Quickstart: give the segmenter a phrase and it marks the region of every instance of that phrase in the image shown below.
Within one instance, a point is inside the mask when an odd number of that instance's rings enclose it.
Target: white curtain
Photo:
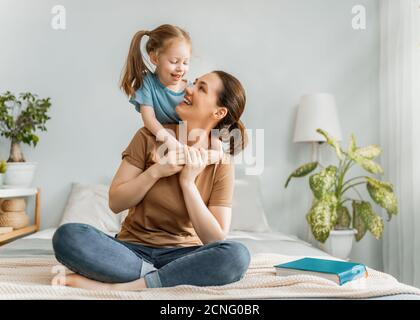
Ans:
[[[380,0],[380,38],[381,42],[380,71],[380,144],[383,150],[381,162],[385,172],[384,179],[393,183],[399,206],[399,213],[390,222],[385,224],[383,247],[383,253],[384,271],[393,275],[401,282],[420,287],[420,98],[420,0]],[[383,217],[388,216],[384,210]]]

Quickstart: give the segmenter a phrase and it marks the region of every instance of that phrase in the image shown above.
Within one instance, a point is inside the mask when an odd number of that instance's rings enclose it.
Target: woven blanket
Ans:
[[[366,298],[399,294],[413,294],[420,295],[420,289],[400,283],[390,275],[368,268],[368,278],[356,280],[340,286],[329,280],[319,277],[307,275],[297,275],[282,277],[276,275],[273,265],[292,261],[303,257],[264,253],[253,255],[250,266],[244,278],[237,282],[222,286],[212,286],[202,287],[183,285],[167,288],[149,288],[133,292],[125,291],[95,291],[52,285],[51,281],[63,268],[67,274],[71,272],[57,262],[53,256],[30,258],[14,258],[0,259],[0,299],[137,299],[144,300],[219,299],[259,299],[304,298]]]

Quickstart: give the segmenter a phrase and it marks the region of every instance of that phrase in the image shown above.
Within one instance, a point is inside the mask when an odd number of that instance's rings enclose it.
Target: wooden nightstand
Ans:
[[[12,231],[5,234],[0,234],[0,246],[16,238],[24,236],[38,231],[40,227],[40,188],[0,188],[0,199],[13,198],[19,198],[31,196],[35,196],[35,224],[31,225],[18,229]]]

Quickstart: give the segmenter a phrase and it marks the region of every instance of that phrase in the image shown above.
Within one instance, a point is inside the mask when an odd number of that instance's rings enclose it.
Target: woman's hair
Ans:
[[[247,144],[247,137],[244,124],[239,120],[244,110],[246,99],[245,91],[239,80],[233,76],[223,71],[212,71],[221,79],[223,86],[222,90],[218,94],[218,98],[217,105],[219,106],[226,107],[228,111],[225,117],[218,123],[214,129],[218,129],[221,133],[222,140],[229,141],[229,153],[234,156],[245,148]]]
[[[172,40],[178,39],[186,41],[191,45],[191,39],[188,33],[182,29],[174,25],[164,24],[151,31],[144,31],[146,30],[139,31],[135,34],[131,42],[126,62],[123,71],[121,79],[120,88],[129,96],[134,96],[137,89],[143,85],[143,80],[146,74],[151,71],[146,65],[142,56],[140,47],[141,41],[144,35],[150,37],[146,43],[146,51],[149,56],[154,51],[157,55],[165,50],[170,44]]]

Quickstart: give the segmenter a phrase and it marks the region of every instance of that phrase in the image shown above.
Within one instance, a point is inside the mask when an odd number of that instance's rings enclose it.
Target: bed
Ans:
[[[245,244],[251,253],[251,264],[244,278],[236,283],[218,287],[199,287],[184,285],[171,288],[160,288],[146,289],[136,292],[115,292],[93,291],[52,285],[51,280],[59,273],[66,274],[71,272],[56,261],[53,253],[51,240],[56,228],[48,228],[0,247],[0,299],[157,299],[161,300],[182,299],[352,299],[371,299],[375,300],[404,299],[420,300],[420,289],[400,283],[390,275],[368,268],[369,277],[340,286],[326,279],[302,275],[283,277],[276,276],[273,265],[304,257],[312,257],[338,259],[329,255],[297,237],[270,230],[260,202],[256,201],[256,191],[247,183],[238,182],[235,190],[234,203],[234,207],[241,212],[232,222],[232,229],[227,237]],[[74,184],[60,223],[77,222],[89,223],[109,234],[113,234],[117,232],[124,215],[118,216],[107,211],[107,186]],[[250,198],[245,201],[243,197]],[[252,193],[253,197],[246,193]]]
[[[328,281],[314,282],[310,278],[297,280],[289,277],[290,282],[280,283],[270,283],[270,279],[275,281],[274,269],[270,268],[273,262],[281,262],[286,257],[291,259],[302,256],[334,258],[305,242],[296,238],[277,232],[264,233],[258,232],[232,231],[227,238],[239,241],[247,246],[251,253],[253,261],[248,274],[239,286],[232,285],[224,286],[226,290],[219,290],[208,287],[202,289],[189,286],[178,286],[174,288],[146,289],[146,291],[156,291],[148,294],[125,292],[108,293],[61,287],[55,287],[51,285],[51,280],[56,273],[60,272],[59,263],[55,261],[53,253],[51,239],[56,228],[49,228],[0,247],[0,299],[7,299],[154,299],[299,299],[348,299],[362,290],[354,287],[340,293],[340,288]],[[420,290],[400,284],[394,283],[395,287],[379,293],[378,287],[370,291],[365,289],[364,297],[356,297],[360,299],[386,300],[391,299],[411,299],[420,300]],[[258,271],[262,288],[257,290],[251,285],[255,277]],[[323,287],[329,287],[337,290],[335,296],[325,290],[326,296],[322,296]],[[289,286],[290,294],[284,294]],[[313,288],[313,293],[307,292]]]

